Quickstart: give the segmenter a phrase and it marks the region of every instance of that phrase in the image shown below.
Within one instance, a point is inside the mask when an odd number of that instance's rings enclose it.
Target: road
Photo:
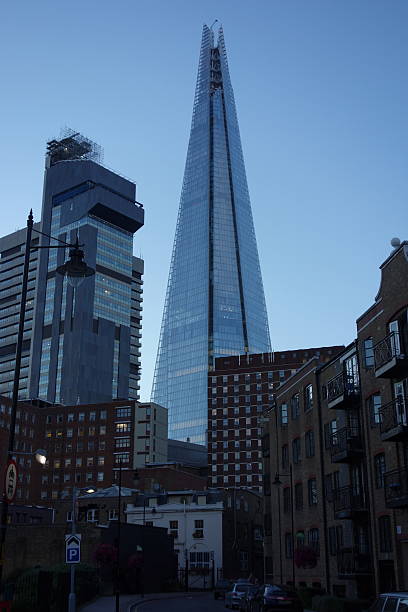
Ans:
[[[227,612],[223,600],[214,600],[213,593],[200,593],[198,594],[194,594],[184,595],[179,598],[163,599],[139,604],[130,611],[132,612],[222,612]]]

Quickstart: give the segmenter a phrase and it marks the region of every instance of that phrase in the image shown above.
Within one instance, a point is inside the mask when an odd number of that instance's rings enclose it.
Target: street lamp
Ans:
[[[121,533],[121,498],[122,476],[122,461],[123,460],[119,459],[119,481],[118,504],[118,514],[117,537],[117,554],[116,577],[115,600],[115,611],[119,612],[120,598],[120,555]]]
[[[288,477],[290,480],[290,495],[291,517],[291,524],[292,558],[292,576],[293,588],[295,588],[295,544],[294,521],[294,512],[293,477],[293,473],[292,462],[289,466],[290,470],[289,474],[280,474],[276,472],[273,484],[277,486],[283,485],[280,479],[280,476]],[[282,538],[280,520],[281,516],[280,511],[280,497],[278,497],[279,509],[279,539],[281,543],[281,536]],[[281,583],[282,581],[282,570],[281,572]],[[282,548],[280,545],[280,551]]]
[[[56,245],[37,246],[34,248],[70,248],[70,258],[64,265],[57,268],[57,272],[65,276],[74,286],[78,286],[83,279],[94,274],[94,270],[86,265],[83,260],[84,254],[77,238],[75,244],[66,243],[60,240],[33,228],[34,223],[32,210],[30,210],[27,221],[27,228],[21,294],[21,300],[16,350],[12,397],[11,416],[8,445],[6,467],[14,453],[14,444],[18,396],[20,377],[22,351],[28,283],[31,242],[32,232],[34,231],[60,243]],[[5,544],[7,529],[7,519],[9,502],[4,486],[0,526],[0,585],[2,584]],[[43,450],[41,456],[45,457]]]
[[[75,581],[75,564],[71,562],[70,569],[70,591],[68,599],[68,612],[76,612],[76,604]],[[76,505],[78,494],[81,490],[73,486],[72,495],[72,512],[71,519],[72,523],[71,534],[75,536],[76,530]],[[85,488],[84,492],[90,494],[95,492],[95,488],[90,487],[86,489]]]

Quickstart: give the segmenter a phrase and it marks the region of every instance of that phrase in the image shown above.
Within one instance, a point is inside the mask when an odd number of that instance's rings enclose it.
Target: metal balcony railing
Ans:
[[[384,479],[385,501],[388,507],[408,507],[408,468],[400,468],[384,473]]]
[[[401,340],[399,332],[395,331],[392,331],[384,338],[374,345],[373,349],[374,353],[374,364],[376,372],[385,368],[389,364],[392,366],[394,358],[404,359],[401,349]]]
[[[390,402],[383,406],[380,411],[380,429],[381,435],[389,439],[392,435],[394,433],[397,437],[404,433],[408,433],[408,398],[401,395],[399,395]]]
[[[339,551],[337,558],[338,574],[342,576],[347,576],[366,575],[372,573],[372,567],[369,552],[361,552],[356,548],[349,547],[351,548],[344,548]]]
[[[330,440],[331,454],[332,460],[346,460],[351,458],[357,454],[361,454],[363,450],[360,430],[358,426],[352,427],[345,427],[333,433]]]
[[[359,385],[355,376],[343,372],[327,382],[327,395],[329,404],[341,398],[347,399],[354,398],[359,394]]]
[[[365,494],[361,489],[351,485],[348,485],[335,490],[334,495],[334,513],[350,514],[367,511],[368,507]]]

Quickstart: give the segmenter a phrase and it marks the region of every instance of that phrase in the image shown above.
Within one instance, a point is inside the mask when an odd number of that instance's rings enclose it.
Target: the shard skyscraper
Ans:
[[[169,408],[169,438],[204,444],[206,440],[208,405],[208,373],[212,368],[215,357],[238,354],[267,352],[271,350],[264,294],[233,91],[230,80],[224,37],[221,27],[216,42],[213,30],[204,25],[190,137],[166,296],[151,400]]]

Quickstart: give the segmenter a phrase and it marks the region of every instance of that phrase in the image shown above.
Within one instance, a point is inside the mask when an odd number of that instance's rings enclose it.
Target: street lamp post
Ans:
[[[275,477],[273,484],[276,485],[282,485],[280,478],[280,476],[288,477],[290,480],[290,496],[291,516],[292,554],[292,578],[293,588],[295,588],[295,544],[294,521],[294,504],[293,481],[293,473],[292,462],[289,466],[290,470],[289,474],[279,474],[277,471]],[[279,538],[281,543],[281,536],[282,538],[281,530],[281,526],[279,523]],[[280,518],[280,497],[278,498],[279,508],[279,520]],[[281,583],[282,581],[282,575],[281,577]]]
[[[120,555],[121,533],[121,498],[122,476],[122,461],[120,458],[119,463],[119,481],[118,504],[118,515],[117,538],[117,554],[116,577],[115,602],[115,611],[119,612],[120,598]]]
[[[27,228],[22,283],[18,334],[17,339],[12,397],[11,416],[6,465],[15,453],[14,446],[17,407],[21,365],[26,304],[27,298],[30,255],[32,231],[35,231],[61,243],[57,245],[37,246],[34,248],[70,248],[70,259],[63,265],[56,269],[58,273],[66,276],[73,286],[77,287],[83,279],[94,274],[94,270],[83,261],[84,255],[77,238],[75,244],[66,243],[47,234],[33,229],[34,221],[31,209],[27,219]],[[7,521],[9,501],[4,486],[0,524],[0,589],[3,575],[5,545],[7,529]]]

